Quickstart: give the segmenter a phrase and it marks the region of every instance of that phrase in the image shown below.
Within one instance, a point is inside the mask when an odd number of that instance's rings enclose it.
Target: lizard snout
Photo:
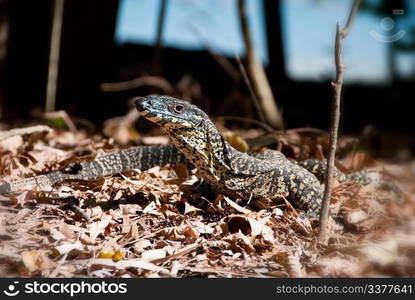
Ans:
[[[148,108],[151,108],[151,100],[150,100],[146,97],[138,97],[138,98],[134,100],[134,104],[135,104],[138,111],[142,112],[148,110]]]
[[[134,102],[139,112],[149,112],[162,111],[166,109],[165,104],[161,101],[160,101],[159,97],[155,96],[149,96],[145,97],[138,97]]]

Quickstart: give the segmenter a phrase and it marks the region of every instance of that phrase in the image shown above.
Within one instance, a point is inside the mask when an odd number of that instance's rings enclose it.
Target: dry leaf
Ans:
[[[245,208],[244,208],[240,206],[229,198],[225,196],[222,198],[232,207],[239,212],[244,214],[248,214],[253,211],[250,210]]]
[[[102,220],[89,224],[85,225],[88,229],[89,235],[89,239],[92,241],[96,239],[99,234],[103,233],[104,230],[108,225],[112,218],[110,216],[106,215],[107,216],[104,216]]]
[[[55,267],[56,265],[53,261],[48,258],[45,251],[41,250],[31,250],[29,251],[24,251],[21,253],[21,257],[24,265],[28,270],[30,272],[40,271],[50,269]]]
[[[76,250],[82,251],[83,250],[83,246],[81,242],[79,241],[75,241],[77,242],[65,242],[53,248],[52,249],[52,253],[56,256],[62,255],[65,254],[69,254],[71,251]]]
[[[134,260],[124,260],[116,262],[106,259],[92,259],[88,261],[88,265],[89,264],[93,266],[98,266],[113,267],[120,270],[123,270],[127,268],[137,268],[151,271],[156,272],[160,272],[164,274],[168,274],[169,276],[170,272],[167,269],[160,267],[151,263],[136,259]]]
[[[147,250],[143,252],[142,251],[141,258],[144,261],[151,261],[159,259],[166,257],[166,251],[163,249],[154,249],[150,250]]]
[[[233,215],[226,217],[225,222],[228,226],[229,232],[234,233],[240,231],[246,235],[254,236],[262,236],[266,240],[270,241],[274,241],[274,237],[273,232],[271,228],[264,224],[264,220],[261,222],[249,217],[245,217],[236,215],[232,216]]]
[[[174,241],[185,241],[190,243],[195,241],[199,236],[199,232],[198,232],[192,227],[186,224],[180,226],[167,228],[161,230],[159,234],[165,237],[166,239]]]

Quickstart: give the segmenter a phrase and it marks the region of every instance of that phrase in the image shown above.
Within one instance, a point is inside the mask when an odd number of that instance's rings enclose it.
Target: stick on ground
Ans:
[[[328,231],[329,209],[330,200],[332,191],[333,171],[337,142],[338,129],[340,114],[340,109],[341,93],[344,75],[344,66],[342,60],[342,45],[343,41],[350,31],[359,6],[362,0],[354,0],[345,28],[341,28],[339,24],[337,24],[335,43],[335,55],[336,77],[335,82],[332,82],[333,94],[332,112],[330,130],[330,147],[327,162],[326,175],[325,188],[320,216],[320,224],[319,243],[326,246],[328,242]]]
[[[29,127],[21,128],[17,128],[13,129],[3,132],[0,133],[0,141],[4,140],[10,137],[18,135],[28,135],[36,133],[46,132],[50,132],[54,131],[49,127],[44,125],[38,125]]]

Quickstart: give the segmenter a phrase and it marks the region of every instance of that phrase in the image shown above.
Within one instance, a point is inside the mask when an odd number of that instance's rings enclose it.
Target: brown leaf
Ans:
[[[32,250],[28,251],[24,251],[21,253],[21,257],[24,265],[28,270],[30,272],[40,271],[50,269],[55,267],[57,265],[53,261],[49,259],[44,250]]]
[[[182,224],[184,225],[174,227],[166,228],[162,230],[161,230],[159,234],[163,236],[167,239],[174,241],[185,241],[189,243],[194,242],[198,237],[199,239],[199,232],[198,232],[192,227],[186,224]]]
[[[274,237],[273,232],[271,228],[264,224],[265,220],[258,221],[252,218],[248,217],[244,217],[236,215],[229,215],[224,221],[228,226],[230,233],[235,233],[239,231],[246,235],[255,237],[256,236],[262,236],[266,240],[270,241],[274,241]]]
[[[89,239],[92,241],[96,239],[99,234],[103,233],[105,229],[109,224],[111,220],[111,217],[107,215],[105,215],[101,221],[96,222],[88,224],[86,226],[88,229],[89,235]]]

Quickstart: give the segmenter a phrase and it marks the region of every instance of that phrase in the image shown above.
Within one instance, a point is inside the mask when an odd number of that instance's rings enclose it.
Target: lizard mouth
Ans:
[[[149,109],[152,108],[152,107],[149,100],[145,97],[139,97],[133,101],[136,106],[137,110],[141,113],[148,113],[150,112]]]
[[[153,96],[149,96],[147,97],[141,97],[137,98],[134,102],[138,111],[140,115],[149,120],[156,123],[162,123],[161,125],[168,123],[170,119],[175,120],[188,121],[184,118],[180,117],[176,115],[172,115],[171,113],[167,111],[165,104],[161,103],[158,98],[153,99]],[[156,99],[158,101],[152,101]]]
[[[140,115],[148,119],[156,117],[160,120],[164,114],[164,112],[153,105],[151,99],[148,98],[150,97],[138,97],[134,102],[138,111]]]
[[[203,118],[191,115],[188,111],[182,112],[186,104],[180,102],[176,99],[167,97],[165,98],[157,96],[148,96],[146,97],[138,97],[134,102],[139,113],[142,116],[148,120],[161,126],[161,127],[190,128],[198,128],[203,122]],[[183,109],[178,112],[176,107]]]

